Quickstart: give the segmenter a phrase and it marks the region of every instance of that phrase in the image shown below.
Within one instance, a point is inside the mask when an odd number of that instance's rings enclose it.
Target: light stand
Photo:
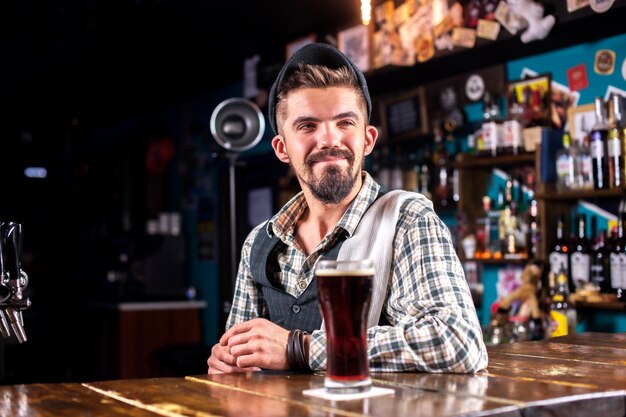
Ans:
[[[229,161],[229,194],[230,216],[230,256],[232,276],[231,283],[231,289],[233,293],[237,274],[237,261],[236,204],[236,186],[235,169],[236,161],[240,153],[253,147],[261,140],[265,130],[265,119],[257,105],[249,100],[241,98],[230,98],[220,103],[214,110],[211,116],[210,129],[213,137],[219,145],[227,151],[226,156]]]

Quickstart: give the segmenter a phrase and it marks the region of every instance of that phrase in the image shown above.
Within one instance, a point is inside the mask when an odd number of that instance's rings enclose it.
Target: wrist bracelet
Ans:
[[[307,333],[299,329],[295,329],[289,332],[287,347],[287,361],[290,368],[295,371],[302,372],[311,371],[305,352],[304,337]]]

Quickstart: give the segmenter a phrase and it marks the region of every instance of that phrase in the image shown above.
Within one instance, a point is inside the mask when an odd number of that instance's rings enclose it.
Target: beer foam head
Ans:
[[[375,272],[374,268],[362,268],[358,269],[324,269],[316,270],[315,273],[318,276],[328,277],[335,276],[373,276]]]

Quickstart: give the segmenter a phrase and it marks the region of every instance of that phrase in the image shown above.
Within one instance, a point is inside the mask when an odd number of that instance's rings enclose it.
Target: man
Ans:
[[[335,48],[325,44],[312,44],[302,48],[285,64],[272,87],[269,100],[269,121],[276,134],[271,143],[278,159],[293,166],[302,190],[271,219],[254,228],[244,243],[232,308],[227,324],[227,331],[213,348],[208,363],[210,374],[261,370],[322,370],[326,362],[325,333],[322,329],[313,270],[317,259],[349,258],[355,250],[377,260],[373,306],[378,296],[380,306],[371,310],[367,337],[371,371],[475,372],[487,366],[487,356],[480,327],[459,260],[454,252],[448,230],[432,209],[432,203],[420,194],[394,191],[379,197],[379,187],[362,168],[365,156],[371,153],[378,136],[377,129],[369,124],[371,101],[364,76],[348,58]],[[299,342],[293,335],[305,335]]]

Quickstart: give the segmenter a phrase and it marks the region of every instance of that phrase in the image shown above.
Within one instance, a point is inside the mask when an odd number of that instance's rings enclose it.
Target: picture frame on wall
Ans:
[[[370,26],[360,24],[343,30],[338,33],[338,49],[346,55],[362,72],[368,72],[371,68],[371,49]]]
[[[392,142],[405,140],[429,133],[428,118],[424,87],[420,86],[399,94],[393,94],[387,95],[378,99],[379,107],[379,117],[384,141]]]
[[[551,126],[551,103],[552,99],[551,86],[551,74],[547,73],[508,82],[507,90],[507,102],[510,106],[514,94],[518,102],[525,110],[522,116],[523,120],[526,125],[546,126]]]
[[[577,106],[568,108],[568,122],[570,137],[574,140],[581,140],[589,133],[595,122],[595,116],[594,103]]]
[[[295,52],[304,46],[310,44],[317,42],[317,35],[313,33],[297,39],[287,44],[285,50],[285,61],[288,61]]]

